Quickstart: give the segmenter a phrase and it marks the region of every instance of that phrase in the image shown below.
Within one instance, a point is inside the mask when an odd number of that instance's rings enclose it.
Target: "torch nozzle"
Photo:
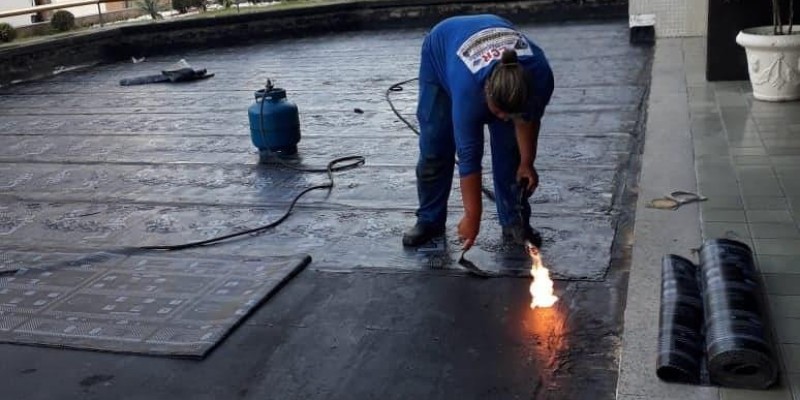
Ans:
[[[539,254],[539,250],[537,246],[536,246],[528,240],[527,239],[524,243],[526,250],[532,255],[537,255]]]

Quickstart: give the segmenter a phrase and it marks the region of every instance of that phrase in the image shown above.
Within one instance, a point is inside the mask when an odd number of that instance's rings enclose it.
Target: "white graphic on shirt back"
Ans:
[[[525,37],[520,33],[508,28],[489,28],[476,33],[466,40],[458,50],[458,56],[473,74],[485,67],[492,61],[496,59],[500,59],[504,50],[513,49],[517,51],[518,56],[532,56],[532,51]]]

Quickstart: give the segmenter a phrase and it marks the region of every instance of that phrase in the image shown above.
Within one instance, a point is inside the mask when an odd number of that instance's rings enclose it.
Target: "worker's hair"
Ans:
[[[530,94],[529,77],[527,72],[519,63],[517,54],[515,50],[507,50],[502,53],[500,62],[496,64],[492,72],[486,82],[485,89],[486,94],[496,107],[510,114],[518,114],[526,111]]]

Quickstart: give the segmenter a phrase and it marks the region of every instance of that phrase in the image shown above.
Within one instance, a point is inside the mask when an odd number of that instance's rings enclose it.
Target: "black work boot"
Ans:
[[[528,242],[539,248],[542,246],[542,238],[539,232],[527,224],[515,224],[510,226],[504,226],[502,230],[503,238],[505,241],[520,245],[524,245]]]
[[[445,232],[445,227],[428,224],[420,222],[417,222],[414,227],[404,233],[402,241],[404,246],[409,247],[417,247],[427,243],[434,238],[443,235]]]

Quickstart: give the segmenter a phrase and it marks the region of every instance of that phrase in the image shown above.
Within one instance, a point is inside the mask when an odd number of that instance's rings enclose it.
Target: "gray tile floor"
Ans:
[[[705,70],[702,64],[704,38],[683,40],[686,64],[690,117],[699,189],[710,200],[701,206],[702,231],[704,239],[726,237],[741,240],[753,246],[764,280],[785,373],[781,387],[769,392],[721,390],[721,399],[792,399],[800,399],[800,287],[800,178],[800,102],[769,103],[753,100],[749,82],[706,82],[701,79],[690,79]]]

